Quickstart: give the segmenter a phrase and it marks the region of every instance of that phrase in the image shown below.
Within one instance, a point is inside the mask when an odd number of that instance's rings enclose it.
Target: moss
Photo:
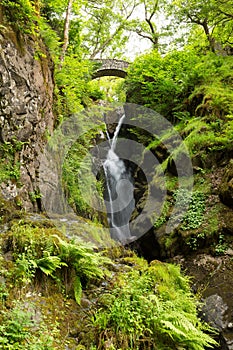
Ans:
[[[19,219],[23,217],[24,214],[20,211],[18,209],[14,202],[5,200],[0,194],[0,225],[10,221],[14,219],[15,218]]]
[[[231,160],[227,166],[225,172],[225,173],[221,181],[220,188],[220,197],[223,203],[231,207],[233,207],[233,160]]]
[[[210,194],[212,189],[211,186],[211,181],[209,175],[210,174],[202,169],[199,169],[199,173],[195,174],[194,181],[194,190],[197,191],[204,193],[205,195],[209,195]]]

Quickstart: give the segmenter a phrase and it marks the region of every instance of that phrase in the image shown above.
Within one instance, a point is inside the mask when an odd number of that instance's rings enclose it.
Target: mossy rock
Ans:
[[[0,224],[8,222],[15,218],[21,218],[23,214],[17,209],[15,204],[13,203],[15,202],[5,200],[0,194]]]
[[[230,207],[233,207],[233,159],[232,159],[226,168],[226,170],[221,182],[219,190],[220,190],[219,196],[220,196],[221,201],[226,205]]]
[[[223,206],[220,213],[221,217],[221,232],[228,235],[233,236],[233,210],[229,210],[229,208],[228,207],[223,205]]]

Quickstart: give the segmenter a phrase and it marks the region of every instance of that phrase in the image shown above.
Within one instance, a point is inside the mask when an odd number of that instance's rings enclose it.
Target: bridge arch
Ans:
[[[114,76],[122,78],[125,78],[127,75],[127,69],[129,65],[129,63],[123,60],[109,59],[96,59],[92,61],[99,67],[94,71],[94,73],[91,79],[95,79],[100,77],[109,76]]]

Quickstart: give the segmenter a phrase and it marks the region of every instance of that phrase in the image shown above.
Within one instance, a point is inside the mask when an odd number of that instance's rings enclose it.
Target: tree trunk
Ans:
[[[64,26],[63,43],[62,49],[60,57],[60,60],[59,69],[61,69],[62,65],[63,64],[66,52],[69,42],[69,37],[70,21],[72,8],[73,0],[69,0],[68,5],[66,10],[66,14]]]
[[[207,20],[206,18],[202,23],[201,23],[204,29],[204,31],[208,40],[210,47],[211,51],[214,52],[215,52],[215,39],[211,36],[208,25]]]

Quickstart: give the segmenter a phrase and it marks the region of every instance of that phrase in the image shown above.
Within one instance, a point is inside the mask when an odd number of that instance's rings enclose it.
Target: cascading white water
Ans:
[[[125,117],[124,114],[120,119],[112,139],[110,139],[108,132],[107,134],[110,144],[110,148],[107,154],[107,157],[103,165],[106,180],[106,184],[108,195],[108,200],[105,201],[109,218],[110,230],[112,238],[123,243],[130,241],[131,237],[129,222],[131,215],[135,205],[133,194],[133,186],[130,172],[126,168],[124,163],[115,152],[118,135]]]

